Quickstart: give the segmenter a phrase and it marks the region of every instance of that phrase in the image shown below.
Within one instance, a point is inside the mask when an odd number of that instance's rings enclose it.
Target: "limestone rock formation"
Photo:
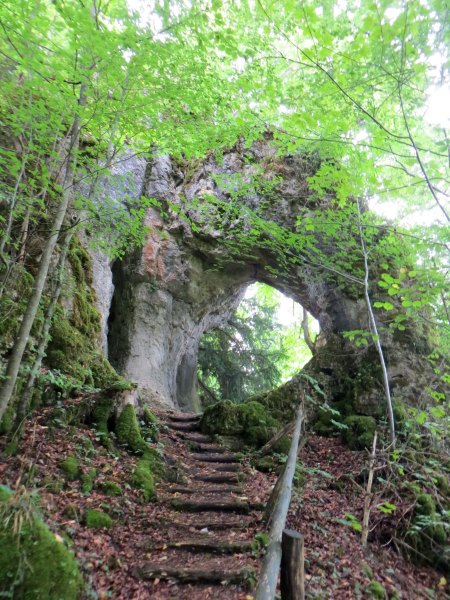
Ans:
[[[270,142],[263,141],[248,149],[233,148],[218,161],[212,156],[199,163],[176,163],[167,156],[158,156],[148,163],[144,172],[142,160],[129,158],[127,167],[132,176],[134,189],[161,202],[160,208],[149,209],[147,216],[148,233],[145,245],[114,264],[109,275],[109,266],[96,257],[94,280],[100,299],[104,336],[108,336],[109,358],[116,369],[136,383],[148,399],[190,410],[198,409],[196,386],[196,366],[199,340],[205,331],[226,321],[237,306],[249,284],[260,281],[273,286],[304,306],[320,323],[322,341],[312,362],[306,370],[321,379],[335,401],[347,400],[361,413],[379,413],[383,400],[377,367],[366,366],[377,363],[371,348],[356,350],[342,337],[342,332],[357,329],[368,330],[368,319],[362,288],[325,269],[307,253],[292,257],[292,249],[271,245],[269,234],[254,235],[244,209],[255,210],[260,217],[283,227],[285,232],[298,232],[297,217],[323,210],[326,199],[318,203],[307,183],[307,177],[313,175],[319,166],[318,157],[278,157]],[[417,370],[424,368],[410,339],[395,340],[387,331],[383,341],[389,364],[394,395],[417,385]],[[414,383],[405,378],[405,359],[416,365]],[[336,247],[318,239],[321,252],[332,255]],[[239,198],[241,210],[235,210],[237,196],[243,188],[244,192]],[[217,198],[219,203],[204,203],[207,198]],[[112,283],[114,292],[110,306]]]

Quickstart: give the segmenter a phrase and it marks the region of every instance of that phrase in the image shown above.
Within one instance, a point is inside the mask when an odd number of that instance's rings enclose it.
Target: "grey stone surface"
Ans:
[[[147,214],[148,235],[143,249],[131,252],[112,267],[112,281],[107,264],[94,256],[94,277],[103,317],[104,334],[108,333],[109,358],[118,371],[135,382],[147,400],[190,410],[198,410],[196,371],[198,344],[205,331],[226,321],[239,303],[248,285],[256,281],[266,282],[301,304],[321,323],[321,340],[310,370],[327,375],[328,389],[336,400],[350,395],[352,403],[358,388],[351,383],[364,363],[364,349],[357,353],[340,334],[345,330],[368,329],[368,317],[362,293],[344,282],[304,257],[284,268],[282,252],[275,252],[262,236],[248,248],[233,249],[233,243],[252,227],[244,209],[259,209],[263,217],[292,231],[296,229],[297,215],[323,208],[315,202],[305,180],[317,167],[312,159],[277,158],[268,143],[262,141],[250,150],[232,150],[218,163],[212,157],[196,165],[175,163],[163,156],[155,158],[145,171],[143,163],[130,161],[125,181],[132,181],[136,191],[143,181],[143,193],[160,201],[161,209],[151,208]],[[233,193],[243,184],[250,184],[254,172],[260,172],[269,182],[275,174],[284,177],[274,189],[257,190],[248,185],[239,213],[232,210]],[[387,335],[384,342],[392,369],[401,370],[402,353]],[[364,413],[364,405],[379,401],[381,386],[376,382],[355,402]],[[225,202],[220,208],[201,202],[207,196],[213,196]],[[336,249],[328,242],[320,248],[331,255]],[[189,219],[201,224],[198,230],[192,228]],[[180,218],[178,208],[182,208],[189,220]],[[110,311],[109,306],[113,286],[114,292]]]

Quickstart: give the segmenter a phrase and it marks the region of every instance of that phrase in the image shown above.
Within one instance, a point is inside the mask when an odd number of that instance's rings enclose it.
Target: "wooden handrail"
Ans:
[[[254,600],[273,600],[275,596],[277,583],[281,560],[281,542],[291,498],[293,477],[294,477],[301,430],[304,418],[303,403],[298,407],[290,449],[285,468],[280,476],[274,489],[276,496],[273,500],[274,507],[270,514],[271,526],[269,536],[269,542],[263,562],[255,594]]]

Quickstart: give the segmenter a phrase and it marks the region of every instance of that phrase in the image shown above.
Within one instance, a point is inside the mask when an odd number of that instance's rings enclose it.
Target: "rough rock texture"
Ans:
[[[273,188],[249,188],[241,201],[245,207],[259,210],[262,217],[293,231],[299,214],[320,210],[305,180],[318,169],[317,159],[278,158],[268,142],[261,142],[248,150],[232,149],[218,162],[212,157],[198,164],[177,164],[167,157],[158,157],[148,164],[144,175],[141,163],[130,163],[135,188],[139,189],[141,178],[143,194],[161,201],[161,209],[150,209],[147,215],[148,234],[144,249],[132,253],[112,267],[114,292],[108,320],[109,358],[116,369],[136,383],[149,400],[162,402],[188,410],[198,410],[196,386],[197,351],[200,338],[205,331],[227,320],[241,299],[247,286],[256,281],[264,282],[278,289],[303,305],[321,324],[322,342],[316,356],[306,370],[320,379],[335,400],[347,399],[358,412],[370,414],[379,409],[382,394],[378,372],[364,374],[373,349],[355,351],[342,337],[341,332],[356,329],[368,330],[368,319],[362,291],[326,272],[309,260],[286,263],[281,251],[275,251],[264,235],[247,246],[241,242],[252,225],[246,223],[244,212],[233,212],[233,191],[250,182],[255,173],[262,172],[267,181],[281,174],[282,180]],[[394,343],[389,333],[383,340],[392,374],[397,373],[399,388],[411,382],[400,381],[407,345]],[[100,270],[95,279],[105,323],[111,287],[101,282],[107,275],[107,269]],[[213,196],[225,202],[223,206],[205,208],[201,200]],[[323,244],[322,251],[333,254],[335,247]],[[182,208],[191,221],[181,218],[177,207]],[[198,230],[191,226],[192,220],[201,226]],[[410,348],[410,359],[417,352]]]
[[[145,159],[140,156],[134,156],[131,152],[127,152],[120,160],[114,163],[108,176],[102,177],[99,183],[96,198],[96,203],[101,203],[108,198],[108,206],[113,207],[115,203],[122,205],[140,197],[142,192],[146,165]],[[105,253],[97,249],[89,248],[93,269],[93,286],[96,292],[97,304],[101,317],[101,332],[102,350],[107,354],[108,319],[114,290],[111,261]],[[90,191],[80,186],[80,191],[86,194]],[[88,243],[87,238],[83,242]]]

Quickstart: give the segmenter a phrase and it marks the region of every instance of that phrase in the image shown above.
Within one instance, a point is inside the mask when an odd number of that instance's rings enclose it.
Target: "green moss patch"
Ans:
[[[344,424],[348,427],[343,432],[343,438],[350,448],[356,450],[360,450],[371,447],[374,433],[376,428],[376,422],[373,417],[357,415],[353,415],[348,417],[344,420]]]
[[[450,549],[447,542],[447,534],[446,527],[449,528],[448,518],[446,519],[439,511],[432,495],[427,493],[418,493],[416,500],[416,505],[414,511],[414,516],[408,529],[405,538],[412,552],[415,561],[421,563],[425,562],[433,564],[442,569],[446,572],[450,572]]]
[[[82,484],[81,489],[82,493],[88,494],[92,491],[97,473],[96,468],[90,468],[89,470],[81,475],[81,480]]]
[[[59,467],[61,468],[64,473],[67,480],[72,481],[76,480],[78,478],[80,469],[79,468],[79,463],[76,457],[72,455],[69,455],[63,460],[59,463]]]
[[[116,483],[112,481],[106,481],[103,485],[103,489],[105,494],[109,496],[121,496],[122,494],[122,488]]]
[[[134,487],[142,491],[143,496],[146,501],[152,501],[156,499],[155,483],[151,467],[151,462],[144,458],[138,461],[137,465],[132,474],[131,483]]]
[[[259,402],[255,400],[239,404],[226,400],[217,403],[206,408],[201,421],[201,428],[204,433],[209,434],[215,434],[231,436],[240,436],[249,446],[260,447],[266,443],[279,427],[277,420],[272,417],[264,406]]]
[[[14,499],[11,494],[0,494],[0,546],[2,550],[0,554],[0,596],[28,600],[75,600],[79,597],[82,587],[82,580],[75,557],[66,547],[61,539],[56,537],[40,519],[34,516],[25,520],[19,532],[15,534],[12,528],[13,518],[8,518],[15,509],[12,503]]]
[[[150,410],[146,405],[143,410],[142,419],[143,424],[142,428],[142,434],[145,439],[150,442],[154,442],[158,441],[159,435],[159,421],[157,418]]]
[[[119,417],[118,417],[115,430],[119,443],[125,446],[132,451],[138,453],[142,453],[147,450],[147,445],[142,437],[140,427],[136,415],[135,409],[131,404],[127,404],[122,411]]]
[[[113,527],[113,519],[107,514],[101,511],[94,510],[89,508],[85,513],[83,521],[86,527],[94,529],[105,529]]]

